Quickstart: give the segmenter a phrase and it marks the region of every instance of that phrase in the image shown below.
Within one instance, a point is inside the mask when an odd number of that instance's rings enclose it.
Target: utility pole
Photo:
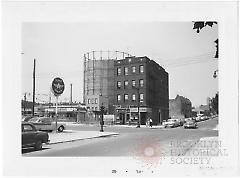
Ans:
[[[140,128],[141,122],[141,120],[140,115],[141,117],[140,112],[140,90],[139,92],[140,88],[138,87],[132,87],[137,90],[137,101],[138,101],[137,105],[138,111],[138,119],[137,128]]]
[[[102,105],[100,108],[101,114],[100,127],[100,132],[104,132],[103,127],[104,123],[103,116],[104,118],[103,114],[104,116],[104,111],[105,107],[103,106],[103,102]]]
[[[33,98],[32,111],[32,116],[34,116],[34,112],[35,98],[35,71],[36,59],[34,59],[34,63],[33,74]]]
[[[70,105],[72,105],[72,84],[70,84]]]
[[[24,93],[24,106],[23,104],[24,110],[24,114],[25,116],[26,104],[26,94],[28,93]]]
[[[137,128],[140,128],[141,123],[140,112],[140,97],[139,88],[137,88],[138,100],[138,123]]]

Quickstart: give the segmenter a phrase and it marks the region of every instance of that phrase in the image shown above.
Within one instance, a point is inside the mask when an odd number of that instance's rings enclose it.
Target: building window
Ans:
[[[132,101],[136,101],[136,95],[134,93],[132,96]]]
[[[132,66],[132,73],[135,73],[136,71],[136,66]]]
[[[97,109],[99,108],[95,107],[95,111],[99,110]]]
[[[136,81],[134,80],[132,80],[132,87],[136,87]]]
[[[124,80],[124,88],[127,88],[128,84],[128,83],[127,79],[125,82]]]
[[[95,104],[98,104],[98,100],[99,99],[95,98]]]
[[[121,81],[118,81],[117,84],[117,89],[120,89],[121,87]]]
[[[94,107],[92,107],[92,112],[94,109]]]
[[[91,100],[89,98],[88,100],[88,104],[90,104]]]
[[[128,75],[128,67],[124,67],[124,75]]]
[[[140,79],[139,82],[139,86],[142,87],[143,87],[144,83],[143,79]]]
[[[121,68],[117,68],[117,75],[121,75]]]
[[[127,101],[128,99],[128,94],[125,94],[124,97],[124,101]]]
[[[140,65],[139,68],[140,73],[143,73],[144,71],[144,66],[142,65]]]
[[[140,95],[140,102],[142,102],[144,98],[144,94],[142,92]]]
[[[91,103],[94,104],[95,102],[94,98],[93,97]]]
[[[117,95],[117,101],[120,102],[121,100],[121,95]]]

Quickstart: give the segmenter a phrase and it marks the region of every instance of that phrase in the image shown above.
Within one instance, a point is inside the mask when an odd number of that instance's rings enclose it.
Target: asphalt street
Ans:
[[[147,154],[152,154],[155,148],[163,150],[167,150],[172,143],[176,143],[180,141],[196,141],[204,137],[211,137],[218,136],[218,130],[213,129],[218,125],[218,118],[204,121],[198,123],[198,129],[184,129],[183,127],[158,129],[146,128],[144,125],[140,128],[131,128],[112,126],[108,126],[104,127],[104,131],[109,132],[116,132],[120,135],[107,137],[82,140],[66,143],[62,143],[51,145],[45,145],[43,150],[35,151],[30,149],[23,152],[23,156],[27,156],[60,157],[69,157],[110,156],[140,156],[146,148],[150,148]],[[95,131],[100,129],[100,126],[95,126],[77,125],[67,128],[73,130],[93,130]]]

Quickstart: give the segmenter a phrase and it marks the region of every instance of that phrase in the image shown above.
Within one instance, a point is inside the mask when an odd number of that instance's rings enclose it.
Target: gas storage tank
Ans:
[[[100,111],[100,106],[104,105],[106,113],[113,113],[114,107],[113,109],[114,97],[114,60],[124,59],[126,57],[131,55],[127,53],[118,51],[93,51],[84,54],[84,94],[83,98],[84,102],[89,110],[94,111]]]

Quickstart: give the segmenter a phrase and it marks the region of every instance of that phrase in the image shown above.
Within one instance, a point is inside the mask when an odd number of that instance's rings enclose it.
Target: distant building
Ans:
[[[193,110],[196,114],[197,115],[210,115],[210,106],[208,105],[199,105],[201,106],[197,107]]]
[[[187,118],[192,116],[192,104],[190,100],[189,99],[179,95],[177,95],[175,99],[170,99],[169,102],[169,116],[172,118]]]
[[[207,97],[207,105],[210,106],[211,102],[211,98],[209,97]]]
[[[168,73],[158,64],[154,61],[145,56],[143,57],[135,57],[125,57],[125,59],[121,60],[114,61],[114,100],[116,119],[119,123],[124,124],[128,123],[131,118],[131,122],[137,123],[138,119],[138,101],[140,106],[139,108],[141,124],[145,124],[148,117],[151,117],[154,125],[160,124],[163,120],[168,118],[169,108],[169,98]]]
[[[80,104],[60,104],[59,102],[58,109],[58,119],[59,121],[74,122],[81,122],[85,120],[86,120],[86,115],[87,111],[86,107]],[[34,115],[37,116],[41,116],[56,117],[55,112],[56,114],[56,106],[51,104],[52,105],[46,104],[40,104],[34,107],[35,113]]]

